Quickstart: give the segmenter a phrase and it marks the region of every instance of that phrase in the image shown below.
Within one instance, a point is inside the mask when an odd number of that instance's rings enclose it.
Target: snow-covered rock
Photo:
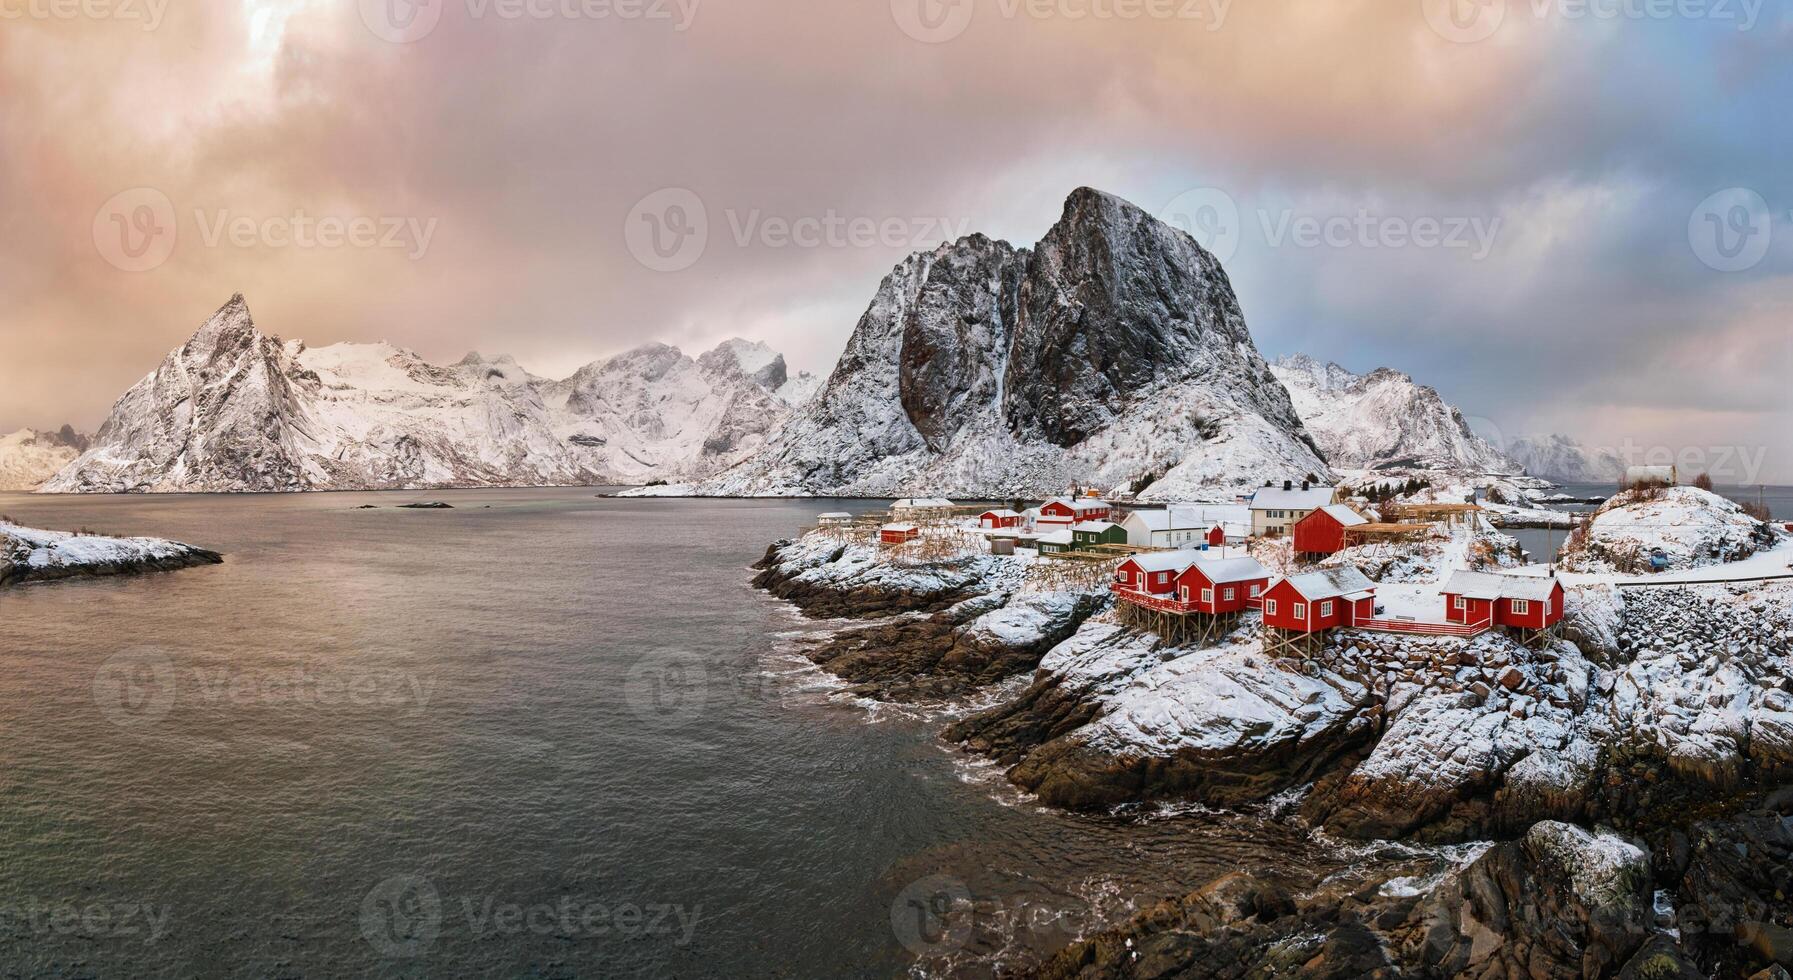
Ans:
[[[35,490],[87,448],[89,439],[66,425],[56,432],[47,432],[31,429],[23,429],[0,437],[0,492]]]
[[[730,341],[698,362],[667,346],[651,345],[584,368],[564,382],[535,378],[509,357],[472,354],[447,368],[430,364],[411,352],[383,344],[338,344],[315,349],[259,333],[241,296],[234,297],[152,373],[120,398],[90,447],[42,487],[47,492],[214,492],[585,484],[699,478],[725,468],[756,450],[790,412],[773,390],[788,383],[782,357],[746,341]]]
[[[222,561],[216,553],[173,541],[144,537],[113,537],[29,528],[9,523],[0,523],[0,586],[35,580],[65,578],[85,575],[102,576],[144,571],[169,570]]]
[[[1652,554],[1660,549],[1670,570],[1704,567],[1742,560],[1777,543],[1775,534],[1768,526],[1745,513],[1738,504],[1714,493],[1694,487],[1678,486],[1666,488],[1631,490],[1616,495],[1595,511],[1585,531],[1578,530],[1564,545],[1561,561],[1563,568],[1580,572],[1650,572]]]
[[[713,495],[1042,495],[1073,485],[1146,485],[1145,499],[1216,497],[1263,481],[1329,474],[1283,389],[1258,354],[1221,264],[1185,234],[1118,198],[1082,188],[1068,198],[1062,218],[1031,251],[976,235],[909,257],[884,279],[823,390],[804,406],[762,453],[696,489]]]
[[[1505,448],[1506,455],[1521,466],[1528,475],[1570,483],[1592,483],[1615,482],[1623,478],[1626,468],[1624,462],[1613,452],[1591,450],[1570,437],[1562,434],[1552,434],[1545,436],[1520,436],[1510,440]]]
[[[1416,383],[1410,376],[1384,367],[1360,376],[1334,363],[1323,363],[1298,353],[1275,361],[1270,368],[1288,391],[1304,424],[1333,467],[1372,470],[1404,468],[1482,473],[1517,473],[1520,466],[1471,430],[1460,410],[1446,403],[1435,389]]]

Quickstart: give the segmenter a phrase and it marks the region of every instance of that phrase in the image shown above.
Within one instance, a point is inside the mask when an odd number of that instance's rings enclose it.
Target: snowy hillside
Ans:
[[[1589,527],[1577,530],[1563,547],[1561,565],[1568,570],[1586,572],[1651,572],[1651,553],[1659,548],[1670,570],[1696,568],[1743,560],[1778,543],[1777,535],[1767,525],[1746,514],[1739,505],[1719,495],[1693,487],[1678,486],[1659,489],[1628,490],[1612,498],[1594,513]]]
[[[1386,469],[1397,468],[1485,473],[1517,473],[1520,466],[1473,432],[1459,410],[1445,402],[1434,388],[1416,383],[1410,376],[1383,367],[1359,376],[1333,363],[1322,363],[1299,353],[1274,362],[1271,369],[1287,390],[1302,420],[1333,466],[1348,469]]]
[[[977,234],[909,257],[884,279],[824,388],[762,453],[696,489],[715,495],[906,495],[912,493],[995,496],[1054,493],[1073,483],[1104,487],[1140,485],[1147,499],[1217,497],[1263,481],[1329,474],[1285,393],[1255,348],[1226,275],[1215,258],[1181,232],[1113,196],[1082,188],[1069,197],[1060,220],[1031,251]]]
[[[1510,441],[1506,450],[1508,455],[1531,475],[1569,483],[1591,483],[1616,482],[1623,478],[1626,468],[1624,462],[1613,452],[1590,450],[1568,436],[1556,434],[1542,437],[1519,437]]]
[[[119,492],[266,491],[579,484],[706,476],[753,452],[790,411],[761,381],[786,384],[781,356],[721,349],[706,356],[719,366],[708,370],[672,348],[655,345],[583,368],[571,379],[555,383],[531,376],[510,358],[472,354],[450,367],[429,364],[414,353],[384,344],[338,344],[315,349],[259,333],[241,296],[235,297],[118,402],[90,448],[42,487],[47,492]]]
[[[59,432],[52,432],[24,429],[0,437],[0,492],[34,490],[80,454],[88,445],[88,437],[79,434],[66,424]]]

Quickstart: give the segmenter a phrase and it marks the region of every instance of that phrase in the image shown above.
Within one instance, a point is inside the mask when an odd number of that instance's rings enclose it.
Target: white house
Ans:
[[[952,501],[944,498],[931,497],[929,498],[905,498],[894,501],[890,509],[891,517],[901,520],[933,519],[951,517],[955,506]]]
[[[1314,511],[1336,502],[1336,487],[1317,487],[1305,484],[1296,489],[1290,481],[1285,481],[1282,488],[1260,488],[1251,496],[1252,535],[1274,537],[1287,535],[1295,523]]]
[[[1220,522],[1203,518],[1201,509],[1170,507],[1163,510],[1135,510],[1119,523],[1127,532],[1129,545],[1140,547],[1197,547],[1208,538],[1214,526]]]

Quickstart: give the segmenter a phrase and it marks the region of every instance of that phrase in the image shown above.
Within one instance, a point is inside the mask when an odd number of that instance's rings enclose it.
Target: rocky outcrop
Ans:
[[[908,567],[880,561],[876,547],[817,533],[800,539],[777,542],[757,564],[753,585],[793,604],[813,619],[877,619],[904,613],[934,613],[990,590],[986,583],[994,575],[992,563],[980,556]]]
[[[1526,436],[1513,438],[1505,448],[1507,456],[1523,467],[1528,475],[1569,483],[1616,483],[1625,476],[1625,462],[1609,450],[1590,450],[1567,435],[1553,434],[1542,436]]]
[[[0,587],[30,582],[82,577],[99,577],[181,569],[223,562],[219,553],[176,542],[153,538],[121,538],[34,529],[0,522]]]
[[[1113,196],[1082,188],[1071,195],[1058,222],[1032,251],[976,235],[909,257],[884,279],[822,392],[756,457],[698,488],[703,494],[1007,495],[1055,493],[1074,483],[1107,487],[1138,484],[1149,497],[1180,497],[1328,472],[1282,388],[1254,347],[1220,263],[1186,235]]]
[[[1737,503],[1697,487],[1678,486],[1627,490],[1615,495],[1592,514],[1587,524],[1569,537],[1561,552],[1561,566],[1572,571],[1638,573],[1653,572],[1652,555],[1659,552],[1672,570],[1724,565],[1775,546],[1779,538],[1771,526],[1748,515]]]
[[[1370,470],[1408,469],[1508,474],[1518,473],[1522,467],[1474,432],[1460,410],[1445,402],[1436,389],[1416,383],[1410,376],[1384,367],[1359,376],[1333,363],[1322,363],[1299,353],[1274,361],[1272,370],[1290,394],[1298,413],[1329,461],[1335,467]]]

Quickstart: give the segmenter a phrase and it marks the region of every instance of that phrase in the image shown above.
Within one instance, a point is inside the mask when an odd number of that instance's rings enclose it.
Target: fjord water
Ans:
[[[780,645],[805,623],[749,586],[749,563],[823,510],[867,507],[862,501],[608,500],[588,490],[504,490],[406,494],[118,497],[0,496],[0,512],[26,525],[170,537],[224,552],[224,565],[138,577],[66,581],[0,591],[0,969],[27,975],[185,975],[888,976],[912,969],[971,975],[1036,955],[1111,917],[1239,867],[1333,864],[1298,828],[1203,812],[1147,821],[1057,814],[1018,800],[933,738],[939,722],[843,700]],[[941,892],[975,903],[975,929],[943,931],[915,918]],[[454,510],[399,510],[396,503],[445,499]]]

